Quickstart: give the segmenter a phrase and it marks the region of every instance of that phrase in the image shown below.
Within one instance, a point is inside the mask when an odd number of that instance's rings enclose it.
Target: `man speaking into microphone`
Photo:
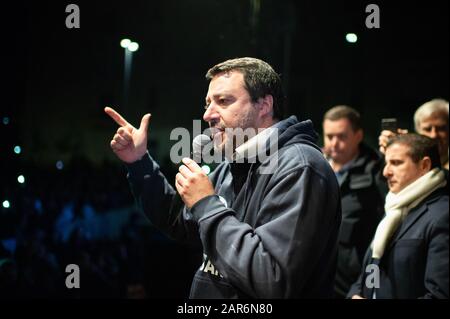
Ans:
[[[224,151],[228,155],[208,177],[193,159],[184,158],[174,181],[175,189],[171,186],[147,151],[147,137],[150,115],[144,115],[138,129],[131,125],[110,107],[104,110],[120,126],[110,144],[113,151],[126,165],[133,194],[147,216],[155,226],[177,241],[197,244],[203,251],[204,261],[194,276],[190,293],[190,298],[331,298],[333,293],[338,233],[341,217],[339,189],[335,176],[316,143],[317,135],[310,120],[299,122],[295,116],[285,118],[283,114],[283,95],[280,77],[266,62],[253,58],[238,58],[220,63],[209,70],[206,75],[209,85],[203,119],[210,125],[215,151]],[[265,153],[269,138],[267,132],[276,132],[277,150],[268,156],[249,156],[257,145],[260,149],[255,154]],[[240,133],[228,134],[229,131],[242,132],[249,130],[256,132],[253,138],[241,138]]]

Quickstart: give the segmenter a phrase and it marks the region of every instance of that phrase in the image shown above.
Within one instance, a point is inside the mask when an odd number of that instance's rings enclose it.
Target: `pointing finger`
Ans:
[[[122,116],[113,109],[109,107],[105,107],[104,109],[105,113],[109,115],[117,124],[123,127],[130,125]]]

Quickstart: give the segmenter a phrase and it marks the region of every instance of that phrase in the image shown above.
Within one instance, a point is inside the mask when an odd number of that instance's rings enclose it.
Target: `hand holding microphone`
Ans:
[[[179,173],[177,174],[175,183],[177,190],[185,204],[189,209],[200,200],[207,196],[216,194],[215,193],[214,187],[206,174],[198,164],[201,160],[205,146],[209,144],[211,141],[210,137],[202,134],[193,139],[193,150],[192,155],[193,159],[187,158],[183,158],[182,162],[184,165],[179,166]]]

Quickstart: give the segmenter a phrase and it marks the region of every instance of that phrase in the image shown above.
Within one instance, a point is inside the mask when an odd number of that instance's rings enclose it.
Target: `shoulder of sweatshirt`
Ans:
[[[278,174],[282,174],[285,172],[293,170],[299,170],[309,168],[321,175],[328,177],[329,176],[335,176],[329,164],[321,151],[309,145],[300,143],[295,143],[282,148],[276,153],[271,156],[277,156]],[[271,160],[274,160],[269,157],[265,162],[265,164]]]

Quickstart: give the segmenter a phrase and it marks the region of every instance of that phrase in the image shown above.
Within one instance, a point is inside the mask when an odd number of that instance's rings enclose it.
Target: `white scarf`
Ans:
[[[386,197],[385,206],[386,215],[379,224],[376,231],[372,245],[372,258],[380,259],[383,255],[386,247],[391,237],[409,212],[413,208],[437,189],[445,186],[446,184],[445,173],[439,168],[435,168],[404,188],[403,190],[396,194],[389,192]]]

